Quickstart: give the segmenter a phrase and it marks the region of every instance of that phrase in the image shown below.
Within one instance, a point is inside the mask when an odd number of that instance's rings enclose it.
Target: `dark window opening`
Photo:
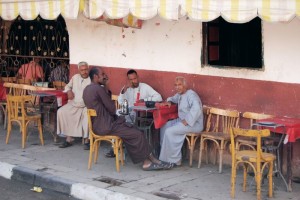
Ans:
[[[207,23],[203,23],[203,38],[202,61],[203,65],[209,65],[221,67],[231,67],[250,68],[261,69],[263,65],[262,50],[262,36],[261,19],[257,17],[249,22],[242,24],[238,24],[226,22],[223,18],[220,17],[215,20]]]

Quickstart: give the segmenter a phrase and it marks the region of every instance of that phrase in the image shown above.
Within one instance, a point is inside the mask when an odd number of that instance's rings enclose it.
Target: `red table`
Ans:
[[[177,104],[172,104],[170,107],[165,105],[161,105],[160,103],[156,103],[155,106],[155,108],[151,109],[147,109],[146,105],[145,107],[145,102],[140,102],[142,103],[135,103],[134,106],[135,106],[134,109],[139,111],[143,111],[152,112],[153,114],[154,125],[157,130],[167,123],[168,120],[174,119],[178,118],[178,109]]]
[[[6,100],[6,89],[3,85],[3,83],[0,83],[0,100]]]
[[[288,187],[288,191],[292,191],[292,168],[291,164],[292,156],[292,143],[293,143],[298,139],[300,139],[300,119],[296,118],[276,117],[275,118],[271,118],[262,120],[258,120],[258,123],[273,123],[279,125],[284,125],[276,128],[273,128],[264,126],[262,127],[267,128],[274,132],[282,134],[286,134],[285,138],[284,143],[287,143],[287,171]]]

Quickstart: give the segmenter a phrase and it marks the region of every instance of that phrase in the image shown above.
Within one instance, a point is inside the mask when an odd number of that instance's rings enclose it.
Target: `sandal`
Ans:
[[[112,148],[109,152],[105,153],[105,156],[108,158],[114,158],[115,156],[113,149]]]
[[[164,165],[162,164],[158,164],[152,163],[147,167],[143,168],[144,171],[148,171],[159,170],[165,169]]]
[[[66,148],[72,146],[72,143],[71,143],[67,141],[66,141],[60,145],[59,148]]]

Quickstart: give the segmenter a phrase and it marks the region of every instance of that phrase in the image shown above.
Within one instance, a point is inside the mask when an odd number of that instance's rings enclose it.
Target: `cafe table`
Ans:
[[[294,142],[298,139],[300,139],[300,119],[296,118],[280,117],[276,117],[274,118],[270,118],[256,121],[258,125],[259,124],[261,128],[266,128],[273,132],[280,134],[283,134],[281,138],[281,142],[282,146],[283,144],[287,145],[287,189],[288,191],[292,191],[292,162],[291,164],[292,158],[292,146]]]

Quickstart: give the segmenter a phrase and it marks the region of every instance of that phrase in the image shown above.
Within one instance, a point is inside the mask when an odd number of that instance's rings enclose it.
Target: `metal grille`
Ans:
[[[63,62],[66,63],[67,72],[69,72],[69,37],[65,22],[61,15],[55,20],[48,20],[42,19],[39,15],[35,20],[27,21],[19,17],[13,22],[1,21],[0,48],[0,58],[1,76],[16,76],[21,66],[31,61],[35,58],[39,58],[40,60],[39,64],[42,66],[44,75],[42,81],[49,81],[50,73]]]

